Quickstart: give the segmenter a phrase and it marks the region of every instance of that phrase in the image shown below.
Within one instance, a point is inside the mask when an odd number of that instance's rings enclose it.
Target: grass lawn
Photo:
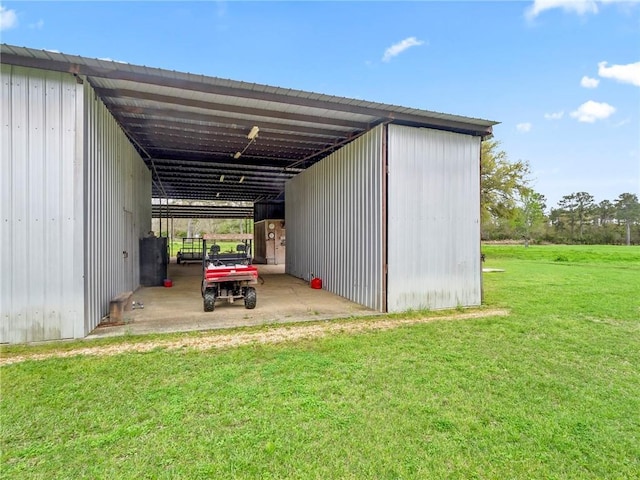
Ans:
[[[201,352],[188,349],[94,357],[75,357],[23,362],[1,367],[0,433],[2,478],[121,478],[314,478],[374,478],[619,479],[640,478],[640,247],[485,246],[486,265],[506,272],[484,274],[486,305],[510,308],[510,316],[453,321],[436,321],[385,330],[269,345],[257,345]],[[3,355],[54,349],[56,345],[2,348]],[[107,342],[141,341],[135,337]]]
[[[236,247],[243,242],[241,241],[218,241],[214,242],[220,247],[220,253],[232,253],[236,252]],[[169,248],[172,256],[176,256],[178,251],[183,250],[183,244],[182,240],[175,240],[169,244]],[[196,242],[194,245],[187,244],[187,251],[191,251],[195,248],[201,246],[201,245]],[[212,240],[207,240],[207,250],[209,250],[214,243]]]

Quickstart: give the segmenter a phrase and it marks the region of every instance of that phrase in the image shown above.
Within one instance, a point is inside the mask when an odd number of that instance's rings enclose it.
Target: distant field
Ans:
[[[640,263],[640,246],[614,246],[608,245],[604,246],[596,245],[533,245],[526,248],[522,245],[483,245],[482,250],[489,259],[501,259],[510,258],[515,259],[560,262],[610,264],[611,263],[629,263],[636,266]]]
[[[200,352],[188,348],[98,357],[76,357],[22,362],[0,368],[2,394],[0,400],[1,477],[6,479],[97,478],[223,478],[482,479],[632,479],[640,472],[640,247],[492,246],[484,246],[487,266],[506,271],[484,274],[485,308],[508,307],[510,315],[454,321],[439,320],[382,331],[332,334],[328,337]],[[74,348],[75,344],[2,348],[3,356]],[[145,342],[144,336],[99,341],[99,345]],[[165,336],[174,340],[212,334],[200,333]],[[428,316],[430,312],[412,312],[407,317]],[[251,330],[268,332],[273,326]]]

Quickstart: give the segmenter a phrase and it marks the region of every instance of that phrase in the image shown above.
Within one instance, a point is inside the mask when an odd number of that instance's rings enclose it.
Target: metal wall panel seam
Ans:
[[[47,179],[44,192],[45,196],[45,210],[43,214],[43,226],[45,242],[41,246],[42,255],[47,259],[55,258],[63,249],[60,239],[63,233],[49,220],[59,216],[61,195],[60,182],[60,170],[58,162],[45,161],[44,170],[44,177]],[[61,337],[63,329],[61,309],[62,305],[62,271],[52,271],[52,281],[47,283],[45,295],[45,302],[48,307],[45,323],[49,329],[57,329]],[[44,152],[55,152],[61,156],[61,151],[59,139],[55,133],[56,129],[55,122],[45,117],[44,134]],[[44,93],[45,111],[61,111],[60,102],[60,95],[51,94],[51,81],[55,75],[51,72],[47,72],[44,79]],[[60,124],[62,115],[60,115],[58,125]]]
[[[12,225],[12,246],[15,250],[19,245],[23,245],[29,233],[28,228],[29,219],[27,210],[28,202],[27,192],[28,192],[29,158],[28,113],[28,78],[24,69],[14,71],[12,95],[13,103],[12,119],[14,123],[11,126],[14,140],[13,165],[16,169],[14,175],[14,188],[12,192],[13,202],[14,221]],[[19,256],[14,255],[12,259],[13,287],[13,298],[18,307],[17,311],[13,312],[13,322],[20,335],[18,341],[30,341],[30,324],[28,323],[31,313],[29,300],[28,269],[25,269]],[[19,159],[23,159],[22,165],[17,164]]]
[[[85,263],[87,258],[86,217],[86,202],[85,198],[87,169],[85,144],[86,134],[86,127],[84,111],[84,97],[83,86],[77,83],[76,79],[72,78],[70,87],[65,89],[61,102],[64,108],[68,108],[71,115],[73,111],[73,122],[69,121],[67,128],[72,132],[73,144],[65,144],[65,157],[73,158],[73,163],[69,170],[73,179],[72,189],[74,201],[67,217],[73,219],[72,237],[69,242],[74,251],[73,266],[67,274],[70,282],[74,284],[74,297],[66,299],[73,307],[73,322],[65,327],[66,331],[65,335],[71,335],[76,338],[83,337],[88,302],[86,284],[87,272]]]
[[[27,241],[29,253],[40,250],[41,239],[46,238],[46,222],[43,221],[46,198],[45,170],[46,166],[44,143],[44,133],[46,129],[44,87],[44,77],[32,77],[30,83],[29,108],[30,164],[34,168],[29,183],[30,217],[34,235],[30,233]],[[47,338],[48,325],[45,324],[47,306],[47,293],[48,287],[45,282],[41,289],[34,289],[30,302],[33,306],[33,312],[32,323],[39,324],[38,333],[39,338]],[[28,268],[32,271],[37,268],[36,263],[44,261],[33,255],[29,255],[28,262],[33,264]]]
[[[2,129],[0,141],[0,193],[1,197],[0,206],[0,241],[4,247],[0,250],[0,343],[7,343],[10,337],[9,326],[12,321],[11,312],[13,312],[12,292],[13,280],[10,276],[13,267],[10,252],[13,252],[13,244],[9,226],[9,222],[13,217],[13,204],[12,179],[14,174],[11,159],[11,153],[13,149],[12,137],[10,127],[14,123],[11,118],[12,106],[12,75],[13,67],[2,64],[0,68],[0,83],[2,87],[0,91],[0,112]]]

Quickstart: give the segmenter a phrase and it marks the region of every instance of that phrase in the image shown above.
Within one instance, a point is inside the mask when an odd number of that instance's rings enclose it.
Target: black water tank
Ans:
[[[143,286],[160,286],[164,285],[164,279],[167,278],[167,265],[168,261],[167,246],[167,237],[149,237],[140,239],[140,284]]]

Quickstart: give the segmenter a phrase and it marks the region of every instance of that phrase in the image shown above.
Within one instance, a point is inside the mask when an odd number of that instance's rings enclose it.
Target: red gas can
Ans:
[[[311,288],[316,289],[322,289],[322,281],[321,279],[317,277],[313,277],[311,280],[310,284]]]
[[[164,279],[164,287],[172,287],[172,280],[170,279]]]

